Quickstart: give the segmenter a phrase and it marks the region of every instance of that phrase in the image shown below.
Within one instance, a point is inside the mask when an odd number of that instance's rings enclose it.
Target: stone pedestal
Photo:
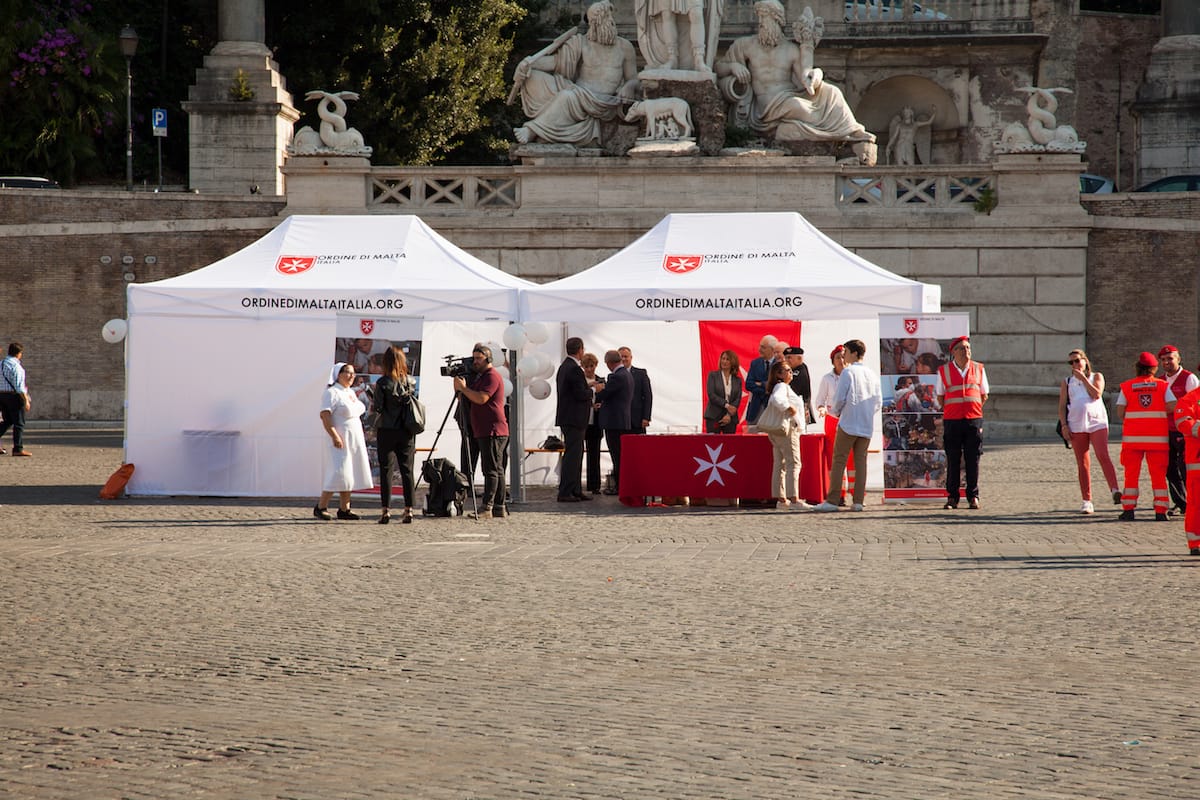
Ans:
[[[1083,170],[1082,158],[1076,154],[1030,154],[1000,154],[995,157],[994,170],[997,175],[999,205],[994,213],[1001,216],[1007,213],[1027,213],[1027,207],[1035,206],[1086,219],[1086,213],[1080,204],[1079,177]]]
[[[290,156],[281,171],[286,180],[286,193],[288,203],[281,216],[296,214],[367,214],[370,166],[369,158],[353,156]]]
[[[1196,171],[1200,166],[1200,145],[1195,134],[1200,128],[1200,34],[1166,36],[1154,46],[1144,80],[1132,110],[1138,119],[1138,185],[1169,175]]]
[[[197,71],[195,84],[189,89],[189,99],[181,104],[189,119],[189,187],[202,193],[248,194],[254,191],[269,195],[283,195],[284,185],[281,170],[294,125],[300,117],[269,50],[259,41],[226,41],[218,44],[204,60],[204,67]],[[247,87],[253,96],[240,98],[230,92],[237,84]],[[239,82],[238,71],[244,74],[245,84]]]
[[[711,73],[683,70],[660,70],[645,70],[639,75],[645,98],[676,97],[686,100],[690,107],[697,146],[702,154],[712,156],[718,155],[724,145],[726,118],[724,104]]]

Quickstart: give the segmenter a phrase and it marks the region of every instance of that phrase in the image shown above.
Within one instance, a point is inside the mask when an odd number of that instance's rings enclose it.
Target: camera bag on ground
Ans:
[[[425,516],[443,517],[462,516],[467,491],[470,487],[466,475],[459,471],[449,459],[435,458],[427,461],[422,466],[421,475],[429,487],[425,497],[423,512]]]

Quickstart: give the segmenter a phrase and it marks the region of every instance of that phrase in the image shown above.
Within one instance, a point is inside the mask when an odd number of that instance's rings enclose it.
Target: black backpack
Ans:
[[[449,459],[435,458],[427,461],[422,465],[421,475],[428,485],[423,512],[424,516],[443,517],[462,516],[464,508],[466,493],[470,487],[466,475],[457,469]]]

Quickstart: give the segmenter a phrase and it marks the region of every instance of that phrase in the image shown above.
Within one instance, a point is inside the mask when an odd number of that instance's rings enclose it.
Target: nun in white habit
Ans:
[[[324,459],[324,473],[323,490],[313,512],[318,519],[329,520],[333,518],[328,509],[329,502],[335,492],[339,494],[340,502],[336,515],[338,519],[355,520],[360,518],[350,510],[351,492],[373,488],[374,484],[361,419],[367,408],[351,388],[355,378],[355,367],[351,364],[339,361],[331,370],[329,383],[322,398],[320,417],[331,444]]]

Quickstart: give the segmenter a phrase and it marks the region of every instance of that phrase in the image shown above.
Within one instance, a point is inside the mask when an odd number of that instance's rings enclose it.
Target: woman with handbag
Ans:
[[[416,434],[409,430],[406,417],[411,415],[410,407],[416,400],[415,384],[408,372],[407,360],[402,350],[394,345],[383,353],[383,374],[376,383],[374,389],[374,409],[378,414],[376,438],[380,472],[380,494],[382,511],[378,524],[388,524],[390,520],[391,480],[391,455],[395,456],[396,467],[400,474],[404,501],[402,523],[413,523],[414,469]]]
[[[1115,504],[1120,504],[1121,494],[1115,468],[1108,451],[1109,420],[1102,396],[1105,384],[1103,375],[1092,370],[1088,356],[1080,348],[1070,351],[1068,360],[1073,373],[1060,384],[1059,403],[1059,420],[1064,435],[1070,437],[1070,446],[1074,452],[1082,498],[1081,513],[1094,514],[1092,495],[1089,449],[1094,449]]]
[[[738,356],[731,350],[724,350],[719,357],[719,368],[710,372],[706,380],[706,389],[707,401],[703,416],[706,434],[735,433],[739,422],[739,406],[742,394],[743,384],[740,374]]]
[[[339,494],[340,501],[337,518],[343,520],[356,520],[360,518],[350,510],[351,492],[374,487],[361,419],[367,408],[351,388],[355,378],[355,370],[352,364],[339,361],[332,369],[329,383],[323,395],[320,416],[325,430],[332,440],[329,455],[325,460],[325,471],[322,493],[312,512],[317,519],[328,520],[333,519],[328,510],[328,503],[335,492]]]
[[[780,502],[778,508],[789,508],[793,510],[808,510],[812,507],[798,496],[799,476],[799,437],[805,429],[804,399],[790,388],[792,370],[786,362],[780,361],[771,365],[767,385],[767,401],[757,423],[759,432],[765,432],[772,444],[773,454],[772,477],[775,498]]]

